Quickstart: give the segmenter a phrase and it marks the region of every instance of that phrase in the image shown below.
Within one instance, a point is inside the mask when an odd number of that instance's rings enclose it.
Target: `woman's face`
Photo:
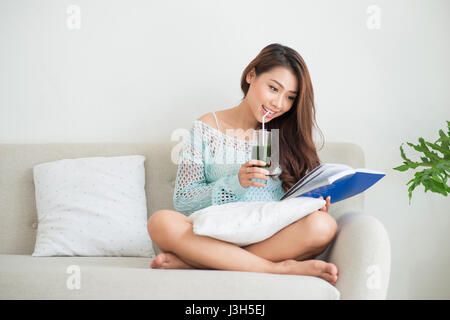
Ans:
[[[297,95],[298,85],[297,77],[288,69],[284,67],[276,67],[269,71],[261,74],[257,79],[253,70],[247,74],[247,81],[250,85],[246,98],[251,109],[251,110],[258,122],[262,123],[262,119],[268,110],[275,113],[269,113],[265,118],[264,124],[268,122],[272,119],[281,115],[290,110]]]

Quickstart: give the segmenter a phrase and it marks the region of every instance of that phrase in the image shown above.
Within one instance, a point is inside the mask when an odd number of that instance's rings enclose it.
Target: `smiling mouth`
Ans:
[[[269,115],[272,115],[276,113],[268,109],[263,105],[262,104],[263,109],[267,112],[269,112]]]

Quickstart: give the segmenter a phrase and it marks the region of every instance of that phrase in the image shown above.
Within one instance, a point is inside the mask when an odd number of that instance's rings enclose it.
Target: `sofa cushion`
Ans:
[[[152,244],[146,228],[147,222],[147,216],[146,197],[144,188],[145,182],[144,155],[128,155],[115,157],[93,157],[69,159],[64,159],[35,165],[33,169],[36,194],[36,204],[38,217],[37,236],[33,256],[132,256],[149,257],[152,253]]]
[[[29,255],[0,255],[0,299],[153,299],[196,300],[221,299],[230,300],[235,299],[262,300],[331,299],[339,299],[340,295],[339,291],[325,280],[317,277],[233,271],[189,269],[150,269],[151,258],[131,257],[33,257]],[[79,289],[71,282],[79,270]]]

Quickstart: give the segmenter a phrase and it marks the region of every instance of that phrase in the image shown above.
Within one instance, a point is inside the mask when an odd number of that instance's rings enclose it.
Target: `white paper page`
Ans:
[[[312,183],[311,179],[303,183],[296,192],[290,195],[285,199],[292,198],[320,187],[330,184],[336,180],[347,175],[352,174],[356,171],[349,166],[341,164],[326,163],[328,164],[324,164],[323,170],[317,177],[312,180],[314,180]]]

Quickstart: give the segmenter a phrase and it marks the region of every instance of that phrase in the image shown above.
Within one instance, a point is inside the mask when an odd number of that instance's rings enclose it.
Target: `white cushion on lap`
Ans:
[[[221,205],[215,205],[193,212],[189,217],[193,222],[193,232],[198,235],[208,236],[217,239],[233,243],[241,247],[267,239],[280,230],[292,223],[321,208],[326,204],[326,200],[310,197],[299,197],[281,201],[260,202],[233,202]]]

